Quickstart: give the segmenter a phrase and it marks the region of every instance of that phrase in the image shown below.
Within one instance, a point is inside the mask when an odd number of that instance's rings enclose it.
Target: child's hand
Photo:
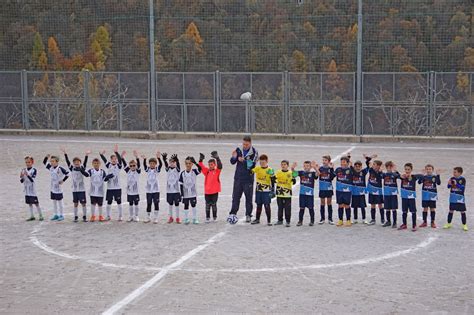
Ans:
[[[65,147],[61,146],[60,149],[60,151],[64,154],[66,154],[66,150]]]
[[[103,150],[99,152],[101,155],[104,155],[106,151],[104,150]]]
[[[87,151],[86,149],[85,155],[88,156],[91,154],[91,150],[89,148]]]
[[[118,144],[115,144],[114,147],[114,152],[118,152]]]
[[[146,159],[146,157],[143,153],[141,156],[142,159]]]
[[[192,162],[190,163],[196,164],[196,162],[195,158],[191,156],[190,158],[189,156],[189,160]]]
[[[159,159],[161,157],[161,153],[158,149],[156,152],[156,157]]]
[[[163,158],[163,160],[166,160],[168,155],[166,152],[162,153],[161,155]]]
[[[218,152],[216,151],[212,151],[211,154],[212,157],[216,159],[219,157],[218,154]]]
[[[241,162],[243,162],[245,160],[242,156],[237,159]]]
[[[293,162],[293,164],[291,166],[291,170],[294,170],[296,168],[297,164],[297,162]]]
[[[237,158],[237,154],[238,155],[236,150],[233,150],[232,155],[233,158]]]
[[[137,150],[133,150],[133,153],[134,157],[138,158],[136,157],[138,157],[138,153]]]
[[[122,151],[121,155],[122,157],[126,155],[126,151]]]
[[[205,159],[205,155],[202,153],[200,153],[199,162],[201,162]]]
[[[59,185],[62,185],[64,182],[65,181],[61,180],[59,181]]]
[[[177,159],[178,161],[178,157],[177,154],[172,154],[171,157],[171,159],[176,161]]]

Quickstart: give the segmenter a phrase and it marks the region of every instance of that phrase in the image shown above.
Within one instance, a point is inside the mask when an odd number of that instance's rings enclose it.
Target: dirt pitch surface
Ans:
[[[1,149],[0,242],[1,263],[0,280],[0,313],[5,314],[189,313],[326,313],[441,313],[474,314],[474,229],[468,232],[461,231],[460,214],[455,212],[453,228],[449,230],[426,228],[413,232],[380,227],[378,213],[375,227],[362,224],[340,228],[326,224],[310,227],[307,212],[303,227],[296,227],[299,187],[294,188],[292,227],[251,225],[241,222],[234,226],[227,225],[225,220],[230,208],[234,168],[228,163],[231,152],[239,143],[235,141],[199,140],[154,141],[106,138],[69,138],[2,136],[0,140]],[[102,148],[110,154],[114,143],[130,154],[134,148],[150,157],[157,150],[178,154],[182,161],[186,156],[218,150],[224,162],[222,177],[223,188],[218,203],[219,214],[218,223],[204,224],[204,199],[198,198],[200,225],[166,224],[168,206],[162,198],[159,224],[116,222],[117,210],[113,207],[113,220],[105,223],[72,223],[72,195],[69,180],[64,185],[66,220],[62,222],[25,222],[28,215],[19,178],[25,154],[35,156],[38,171],[37,186],[40,202],[47,217],[51,216],[52,204],[49,198],[49,177],[41,162],[46,153],[60,154],[59,146],[66,146],[71,157],[82,156],[85,149],[92,149],[94,158]],[[275,141],[264,140],[253,143],[259,152],[269,155],[271,167],[277,168],[281,159],[296,161],[301,165],[304,160],[315,159],[319,162],[324,153],[336,158],[351,150],[353,159],[361,159],[363,153],[377,153],[382,161],[393,160],[401,170],[404,163],[410,161],[418,171],[428,162],[441,169],[442,186],[439,190],[437,221],[439,228],[446,222],[448,203],[446,184],[454,166],[463,165],[467,182],[467,222],[474,228],[474,145],[393,143],[364,144]],[[144,175],[141,175],[140,218],[145,216]],[[198,192],[203,193],[203,178],[200,174]],[[160,176],[161,189],[165,187],[165,176],[163,172]],[[418,216],[421,216],[421,201],[417,200]],[[316,213],[319,218],[319,200],[316,200]],[[242,199],[239,217],[244,216]],[[124,188],[126,178],[123,172],[121,179]],[[124,204],[124,214],[128,214],[128,204]],[[271,206],[275,218],[276,202]]]

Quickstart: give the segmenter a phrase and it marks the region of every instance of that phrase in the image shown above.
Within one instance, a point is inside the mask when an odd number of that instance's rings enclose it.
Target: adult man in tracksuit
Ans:
[[[245,194],[246,204],[246,221],[248,224],[251,220],[253,203],[252,201],[254,182],[254,175],[251,171],[255,166],[258,159],[258,152],[252,145],[250,136],[245,136],[243,139],[242,148],[236,148],[233,152],[230,161],[232,165],[236,164],[236,168],[234,177],[234,181],[232,199],[232,206],[229,217],[228,222],[232,224],[238,223],[236,215],[239,209],[240,201],[242,194]]]

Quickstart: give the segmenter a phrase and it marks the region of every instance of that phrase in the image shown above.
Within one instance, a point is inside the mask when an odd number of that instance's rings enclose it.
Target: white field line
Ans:
[[[114,314],[121,309],[133,301],[140,296],[147,290],[152,287],[169,273],[179,267],[194,256],[225,235],[225,232],[220,232],[210,238],[204,243],[195,248],[184,255],[174,262],[162,268],[162,270],[142,285],[129,294],[124,298],[113,305],[108,309],[101,314],[105,315],[109,315]]]
[[[244,273],[267,272],[274,272],[291,271],[315,269],[320,269],[342,267],[375,263],[407,255],[427,247],[437,240],[439,236],[430,236],[425,240],[416,245],[406,249],[389,253],[379,256],[354,260],[350,261],[326,264],[319,264],[298,266],[267,268],[247,269],[239,268],[231,269],[233,268],[223,269],[180,269],[181,271],[198,272],[229,272]]]
[[[161,140],[163,141],[125,141],[117,139],[109,140],[91,140],[61,139],[22,138],[0,138],[0,141],[11,142],[42,142],[59,143],[64,144],[65,142],[72,143],[96,143],[98,144],[111,143],[134,145],[134,144],[141,145],[153,145],[151,144],[160,145],[206,145],[235,146],[236,142],[204,142],[174,141]],[[357,148],[364,149],[399,149],[422,150],[442,150],[465,151],[474,151],[474,147],[463,147],[423,146],[422,147],[416,146],[389,146],[367,145],[360,144]],[[255,146],[274,147],[292,147],[315,148],[346,148],[348,145],[337,145],[315,144],[296,144],[288,143],[290,144],[270,143],[261,143],[256,141]]]

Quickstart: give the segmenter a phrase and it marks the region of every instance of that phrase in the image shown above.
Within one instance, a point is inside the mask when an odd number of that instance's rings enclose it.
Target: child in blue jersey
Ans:
[[[378,160],[370,161],[378,156],[376,155],[368,156],[364,154],[366,161],[366,165],[368,168],[368,172],[369,176],[367,185],[368,199],[369,203],[371,207],[371,220],[368,225],[374,225],[376,222],[376,208],[378,205],[382,226],[385,222],[385,216],[384,207],[382,181],[383,183],[383,173],[381,169],[382,165],[382,161]]]
[[[317,173],[315,170],[319,168],[316,162],[305,161],[303,165],[303,170],[297,171],[293,170],[297,167],[296,161],[292,166],[292,170],[294,173],[294,175],[300,178],[300,184],[299,205],[300,209],[299,214],[299,220],[296,226],[301,226],[303,223],[305,208],[308,208],[310,216],[310,221],[309,226],[314,226],[314,191],[315,181],[318,177]]]
[[[423,175],[412,174],[413,168],[413,163],[405,163],[404,168],[405,173],[401,177],[401,189],[400,189],[402,201],[402,225],[397,230],[402,230],[407,229],[407,216],[409,210],[411,212],[412,220],[412,231],[416,231],[416,184]]]
[[[437,192],[437,186],[441,184],[440,175],[438,174],[434,174],[434,166],[428,163],[425,167],[425,174],[419,178],[418,184],[422,184],[422,198],[423,218],[423,222],[419,227],[427,227],[427,222],[428,210],[430,211],[431,225],[432,228],[436,228],[435,219],[436,210]]]
[[[398,198],[398,188],[397,179],[400,179],[400,173],[396,169],[395,163],[391,161],[387,161],[385,164],[386,172],[383,173],[383,185],[384,183],[383,192],[383,196],[386,219],[385,223],[381,226],[385,227],[392,226],[392,228],[397,228],[397,220]],[[392,225],[391,215],[392,214],[393,223]]]
[[[463,229],[464,231],[468,231],[466,215],[465,195],[466,179],[462,176],[463,172],[463,167],[455,167],[453,170],[453,175],[448,182],[447,186],[450,190],[449,207],[449,211],[448,215],[447,222],[444,226],[445,229],[448,229],[452,227],[453,212],[457,211],[461,212],[461,218]]]
[[[352,187],[353,169],[350,163],[350,156],[344,156],[340,158],[341,166],[336,168],[335,172],[336,180],[336,198],[338,206],[338,221],[337,226],[342,226],[343,222],[344,210],[346,215],[346,226],[352,226],[351,217],[351,207],[350,209],[352,194]]]
[[[325,207],[327,204],[328,210],[328,220],[329,224],[333,225],[332,212],[333,214],[332,203],[333,189],[332,182],[335,176],[334,171],[333,165],[331,162],[331,158],[328,154],[322,157],[322,164],[317,171],[319,179],[319,197],[321,202],[320,211],[320,219],[319,224],[324,224],[325,220]]]
[[[362,168],[362,162],[357,160],[354,164],[353,175],[352,182],[353,180],[352,193],[352,200],[351,204],[354,213],[353,218],[353,223],[358,223],[358,210],[360,207],[361,211],[362,219],[364,224],[369,224],[366,220],[366,213],[365,209],[367,205],[366,204],[366,196],[365,198],[366,190],[366,176],[370,168]]]

